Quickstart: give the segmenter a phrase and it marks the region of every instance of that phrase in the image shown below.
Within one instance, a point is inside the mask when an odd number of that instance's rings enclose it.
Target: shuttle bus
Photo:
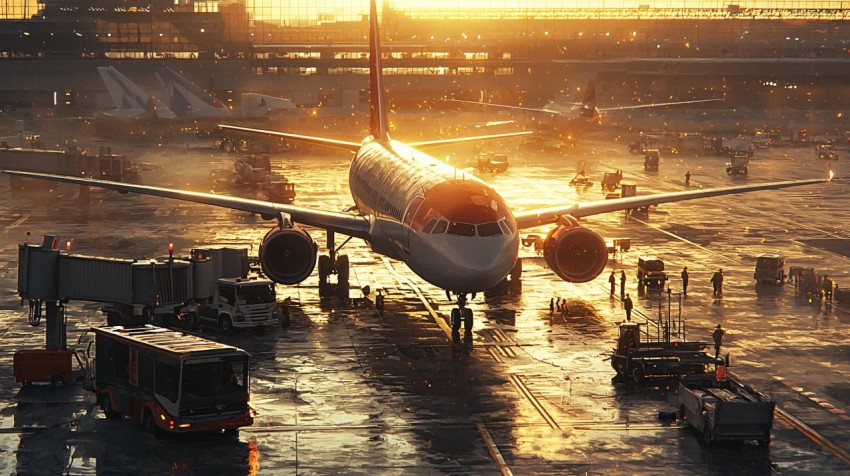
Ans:
[[[107,418],[121,418],[139,421],[149,432],[165,431],[175,433],[222,430],[234,430],[254,423],[249,403],[249,354],[242,349],[160,327],[147,325],[136,327],[113,326],[92,329],[95,335],[94,388],[99,403]]]

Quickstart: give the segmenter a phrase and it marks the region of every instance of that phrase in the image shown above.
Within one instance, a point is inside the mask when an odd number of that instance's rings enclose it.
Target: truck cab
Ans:
[[[657,289],[659,290],[663,289],[665,283],[668,279],[668,275],[664,271],[664,262],[660,259],[653,257],[640,257],[638,261],[638,270],[637,275],[639,288]]]
[[[784,282],[786,277],[784,258],[778,255],[766,254],[762,254],[757,257],[754,275],[754,279],[760,283],[773,283],[780,284]]]
[[[223,332],[227,333],[236,328],[249,328],[276,324],[278,306],[273,282],[266,279],[221,278],[217,280],[215,294],[212,299],[212,303],[198,307],[198,316],[200,320],[216,326]]]

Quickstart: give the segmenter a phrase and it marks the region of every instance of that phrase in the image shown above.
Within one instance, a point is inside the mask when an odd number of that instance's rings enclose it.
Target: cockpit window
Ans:
[[[499,222],[491,222],[477,225],[478,235],[483,237],[500,235],[502,232],[498,223]]]
[[[503,233],[507,235],[509,235],[511,234],[510,230],[507,225],[506,225],[504,220],[499,220],[498,223],[501,228]]]
[[[427,223],[423,229],[423,233],[430,234],[436,225],[437,224],[437,220],[432,219]]]
[[[513,223],[505,218],[504,218],[499,221],[509,230],[509,232],[505,234],[513,234],[515,231],[513,227]]]
[[[475,225],[464,223],[455,222],[451,222],[448,227],[447,232],[452,235],[463,236],[471,237],[476,235],[476,229]]]
[[[433,234],[439,234],[444,233],[446,232],[448,223],[443,220],[438,221],[431,232]]]

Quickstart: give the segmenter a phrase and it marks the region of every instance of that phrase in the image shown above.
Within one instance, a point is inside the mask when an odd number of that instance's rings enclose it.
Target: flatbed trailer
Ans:
[[[635,322],[625,322],[619,325],[620,335],[617,342],[617,346],[613,351],[611,359],[612,366],[619,377],[631,378],[635,383],[640,384],[649,378],[678,378],[688,375],[705,375],[711,370],[710,366],[724,363],[723,359],[709,355],[706,351],[709,345],[705,342],[691,341],[675,341],[663,340],[655,342],[641,342],[640,324]]]
[[[731,379],[718,380],[710,377],[687,377],[680,381],[677,396],[680,416],[698,431],[702,433],[706,443],[723,440],[730,441],[741,441],[754,440],[763,446],[769,446],[774,415],[775,404],[770,398],[751,387]]]

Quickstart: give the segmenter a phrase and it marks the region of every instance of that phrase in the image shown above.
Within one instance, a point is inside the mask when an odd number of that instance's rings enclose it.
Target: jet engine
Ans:
[[[587,282],[598,276],[604,269],[607,263],[608,255],[607,247],[603,238],[597,233],[582,227],[574,226],[560,225],[549,233],[543,244],[544,259],[550,268],[563,280],[578,283]]]
[[[265,235],[259,250],[260,263],[264,274],[276,283],[290,285],[300,283],[312,273],[316,265],[318,248],[316,243],[307,232],[298,226],[294,226],[281,228],[280,226],[273,228]]]

